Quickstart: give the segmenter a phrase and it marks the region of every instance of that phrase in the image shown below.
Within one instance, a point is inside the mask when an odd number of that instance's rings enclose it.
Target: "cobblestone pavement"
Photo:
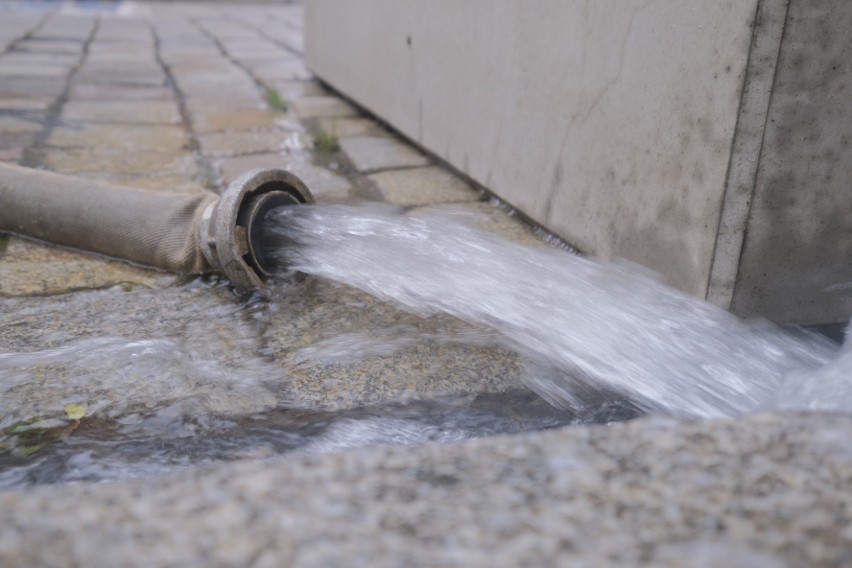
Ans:
[[[305,67],[302,56],[301,5],[157,4],[124,3],[114,3],[115,11],[90,12],[78,9],[20,10],[10,3],[0,14],[0,161],[164,191],[191,192],[209,189],[217,191],[245,170],[258,167],[284,167],[302,177],[320,202],[358,197],[413,207],[441,203],[468,204],[490,228],[521,240],[534,241],[527,227],[496,209],[479,205],[484,196],[319,84]],[[169,285],[173,279],[156,272],[13,239],[2,245],[0,295],[16,295],[102,287],[121,282],[155,286]],[[322,150],[314,150],[317,137],[327,142]],[[341,150],[327,149],[329,139],[335,139]]]
[[[81,483],[0,492],[0,565],[103,566],[198,565],[249,566],[390,566],[649,565],[670,566],[847,566],[852,564],[852,455],[848,441],[850,417],[812,414],[683,423],[655,417],[612,426],[569,428],[553,432],[481,439],[457,444],[375,448],[311,457],[272,458],[192,468],[182,473],[104,484]],[[56,4],[0,2],[0,160],[123,184],[178,192],[217,191],[245,169],[262,166],[289,167],[305,180],[320,202],[367,198],[418,208],[448,202],[471,210],[490,229],[522,242],[539,242],[527,227],[489,204],[479,192],[314,80],[302,61],[302,6],[289,4],[111,3]],[[0,238],[0,345],[5,352],[53,348],[73,337],[96,337],[107,324],[114,333],[180,334],[203,355],[214,351],[233,361],[253,350],[258,333],[275,359],[322,338],[311,322],[333,322],[333,333],[347,333],[369,324],[372,317],[419,330],[422,321],[327,283],[318,285],[309,299],[297,292],[265,324],[252,311],[233,308],[233,300],[223,288],[183,286],[180,277],[15,238]],[[500,391],[518,383],[518,362],[511,354],[480,350],[451,355],[448,366],[435,365],[441,354],[415,350],[395,358],[377,358],[365,365],[295,369],[288,398],[310,406],[344,407],[391,399],[405,393]],[[241,402],[206,385],[191,385],[232,411]],[[337,137],[340,149],[315,150]],[[216,313],[218,325],[207,324],[207,313]]]

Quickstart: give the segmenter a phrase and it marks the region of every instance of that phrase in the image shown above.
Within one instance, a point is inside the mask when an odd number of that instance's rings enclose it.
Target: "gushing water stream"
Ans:
[[[440,311],[495,330],[531,361],[527,385],[557,406],[578,409],[612,391],[630,396],[642,409],[686,417],[734,416],[759,409],[777,407],[852,410],[852,381],[834,380],[829,388],[823,379],[826,373],[836,377],[852,373],[849,352],[839,358],[834,344],[812,334],[786,331],[764,322],[745,323],[723,310],[665,286],[651,274],[627,263],[604,263],[550,248],[522,246],[465,224],[451,214],[411,215],[389,205],[284,208],[272,212],[266,236],[267,247],[282,266],[344,282],[424,315]]]

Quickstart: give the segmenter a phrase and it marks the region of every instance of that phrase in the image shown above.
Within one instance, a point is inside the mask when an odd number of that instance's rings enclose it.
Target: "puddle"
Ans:
[[[153,475],[222,461],[271,458],[280,454],[313,455],[347,450],[377,444],[410,445],[428,442],[449,443],[482,436],[523,433],[600,420],[625,420],[637,415],[631,407],[612,404],[593,416],[581,416],[554,408],[528,390],[503,393],[441,397],[404,403],[378,405],[335,412],[292,409],[277,409],[252,416],[232,417],[199,416],[195,421],[181,423],[157,436],[135,428],[143,419],[131,416],[117,420],[91,419],[82,421],[81,425],[65,442],[51,444],[32,456],[24,458],[7,454],[0,456],[0,488],[72,481],[98,481]],[[169,420],[162,410],[154,420]]]
[[[309,279],[297,285],[277,285],[270,299],[235,296],[223,282],[201,280],[161,290],[117,288],[52,296],[4,298],[0,345],[0,439],[0,487],[85,479],[96,480],[155,474],[217,461],[298,452],[316,453],[379,443],[416,443],[549,428],[591,418],[556,409],[521,388],[522,360],[491,333],[446,316],[420,318],[351,288],[320,279]],[[86,409],[78,427],[62,436],[71,421],[65,410],[70,403]],[[35,438],[20,435],[21,422],[45,431]],[[617,419],[611,411],[603,419]]]

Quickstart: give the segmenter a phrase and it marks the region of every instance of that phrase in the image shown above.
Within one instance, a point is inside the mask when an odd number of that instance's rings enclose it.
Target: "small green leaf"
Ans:
[[[65,406],[64,409],[68,417],[73,420],[79,420],[83,418],[86,414],[87,409],[85,405],[73,403]]]

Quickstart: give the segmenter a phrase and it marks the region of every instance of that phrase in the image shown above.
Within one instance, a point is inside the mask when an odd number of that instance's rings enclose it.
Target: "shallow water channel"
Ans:
[[[272,215],[266,239],[279,264],[310,274],[302,280],[280,279],[262,295],[242,298],[217,279],[197,279],[157,291],[126,286],[53,296],[4,298],[0,361],[0,487],[80,480],[102,480],[149,475],[224,460],[324,453],[375,444],[412,444],[545,429],[574,424],[626,420],[651,411],[687,418],[740,415],[768,408],[850,410],[852,399],[847,379],[852,368],[852,353],[818,336],[758,322],[745,323],[716,308],[672,290],[635,266],[600,263],[551,248],[518,245],[472,227],[470,218],[451,209],[431,214],[413,214],[383,205],[294,207]]]

